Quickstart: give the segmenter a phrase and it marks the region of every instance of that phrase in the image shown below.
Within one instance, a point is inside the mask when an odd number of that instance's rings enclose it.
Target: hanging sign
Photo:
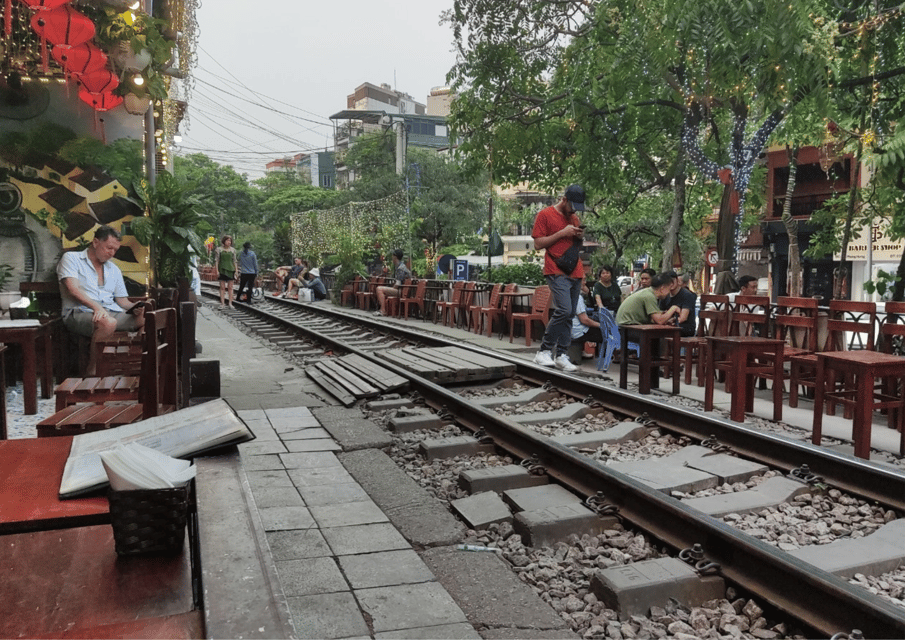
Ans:
[[[713,267],[717,266],[719,259],[718,251],[714,248],[711,248],[706,251],[705,258],[706,262],[709,266]]]

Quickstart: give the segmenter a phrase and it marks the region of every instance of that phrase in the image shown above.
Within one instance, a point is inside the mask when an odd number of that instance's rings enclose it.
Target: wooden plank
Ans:
[[[339,358],[339,362],[363,372],[365,378],[369,376],[372,383],[385,390],[391,390],[402,387],[408,384],[408,380],[403,377],[382,368],[378,365],[357,354],[350,354]]]
[[[405,350],[411,355],[420,359],[425,362],[429,363],[442,377],[445,382],[463,381],[472,379],[473,374],[467,364],[443,354],[439,353],[432,349],[428,348],[406,348]]]
[[[438,370],[435,365],[427,362],[421,357],[404,349],[392,349],[383,351],[380,354],[402,368],[412,372],[434,382],[441,382],[453,380],[455,372],[445,369]]]
[[[357,397],[373,397],[379,394],[379,390],[364,379],[342,367],[331,360],[322,360],[313,365],[332,379],[338,384],[346,388],[351,393]]]
[[[329,379],[324,377],[319,370],[314,366],[305,368],[305,372],[319,385],[339,401],[346,406],[350,406],[356,402],[356,398],[350,394],[343,388],[335,384]]]
[[[487,368],[502,368],[502,370],[511,371],[515,371],[515,365],[491,356],[456,347],[438,347],[433,350],[449,353],[461,358],[466,361],[480,364]]]

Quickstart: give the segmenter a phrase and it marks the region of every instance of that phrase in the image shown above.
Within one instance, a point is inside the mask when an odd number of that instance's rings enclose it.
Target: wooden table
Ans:
[[[42,398],[50,398],[52,391],[52,369],[50,323],[42,323],[38,320],[0,320],[0,343],[8,344],[12,343],[21,345],[23,356],[23,373],[24,411],[26,415],[33,415],[37,413],[37,353],[39,340],[41,342],[43,353],[41,374],[42,388]]]
[[[719,352],[726,353],[731,367],[727,375],[732,380],[730,418],[737,422],[744,422],[745,412],[753,410],[754,380],[758,373],[770,371],[773,375],[773,421],[781,421],[783,396],[782,373],[784,344],[782,340],[748,336],[726,336],[724,337],[707,337],[704,411],[713,411],[713,393],[716,374],[715,365],[715,354]],[[773,353],[771,364],[757,363],[755,357],[766,353]]]
[[[84,497],[64,500],[60,500],[58,495],[64,467],[72,444],[72,436],[55,438],[0,440],[0,535],[11,533],[110,523],[108,502],[105,496]]]
[[[640,349],[638,364],[639,368],[639,394],[649,394],[652,388],[659,388],[659,376],[654,374],[655,370],[662,366],[671,367],[673,384],[672,393],[676,395],[680,392],[679,368],[681,363],[679,342],[681,334],[681,327],[669,325],[650,324],[652,325],[620,325],[622,356],[620,362],[620,388],[627,389],[629,332],[634,333],[637,337]],[[671,353],[666,357],[652,358],[652,342],[662,338],[672,338],[672,346]]]
[[[829,372],[833,371],[854,376],[855,388],[847,392],[855,398],[846,402],[854,405],[853,428],[854,455],[864,459],[869,459],[873,410],[880,408],[894,409],[897,413],[897,428],[900,433],[900,455],[905,455],[905,401],[901,395],[892,396],[888,401],[875,402],[874,383],[875,378],[896,378],[905,382],[905,357],[868,350],[854,351],[822,352],[817,354],[815,398],[812,431],[812,444],[819,445],[821,441],[824,400],[837,399],[828,384]]]

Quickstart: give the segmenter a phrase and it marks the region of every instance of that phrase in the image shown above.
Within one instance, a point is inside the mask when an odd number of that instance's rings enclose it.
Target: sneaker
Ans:
[[[557,368],[566,372],[573,372],[579,368],[569,360],[568,356],[564,354],[560,354],[556,359],[554,363]]]
[[[533,361],[537,365],[548,367],[556,366],[552,357],[552,352],[548,350],[542,350],[537,353]]]

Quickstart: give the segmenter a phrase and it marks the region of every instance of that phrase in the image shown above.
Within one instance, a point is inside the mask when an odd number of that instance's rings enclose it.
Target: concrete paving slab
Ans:
[[[722,453],[686,462],[687,466],[717,476],[721,484],[726,483],[732,484],[746,481],[755,476],[764,474],[769,468],[765,465]]]
[[[334,527],[355,525],[389,521],[387,517],[372,500],[315,506],[309,507],[310,512],[320,527]]]
[[[564,422],[576,420],[585,416],[590,412],[590,407],[582,403],[570,403],[562,407],[553,411],[522,414],[508,416],[512,421],[522,425],[529,425],[548,424],[554,422]]]
[[[627,620],[634,615],[647,616],[652,606],[665,606],[669,599],[673,598],[683,605],[690,607],[697,606],[708,600],[724,598],[725,582],[717,576],[700,577],[691,566],[676,558],[659,558],[601,570],[594,573],[591,578],[591,590],[608,608],[618,611],[620,620]]]
[[[307,417],[312,417],[312,411],[306,407],[291,407],[287,408],[281,407],[268,408],[264,409],[264,413],[268,419],[272,422],[285,418],[296,419]]]
[[[356,483],[352,481],[350,476],[350,482],[301,487],[299,491],[307,506],[319,506],[371,500],[367,493]]]
[[[565,446],[576,448],[597,448],[606,444],[614,444],[639,440],[647,436],[653,430],[633,421],[624,421],[608,429],[598,431],[554,436],[551,439]]]
[[[435,580],[434,575],[418,555],[412,549],[406,549],[355,555],[345,555],[337,558],[346,579],[353,589],[431,582]]]
[[[466,523],[471,529],[486,529],[490,524],[505,522],[511,522],[513,516],[509,508],[496,492],[488,491],[475,494],[462,499],[452,500],[450,506]]]
[[[453,544],[461,540],[465,531],[464,525],[456,520],[438,500],[421,487],[394,463],[382,450],[362,450],[337,455],[346,468],[390,519],[403,536],[417,548],[442,544]]]
[[[542,486],[514,489],[503,492],[502,499],[514,512],[525,511],[536,511],[569,504],[579,504],[583,501],[577,496],[558,484],[548,484]]]
[[[270,507],[285,507],[306,506],[296,487],[274,487],[260,487],[251,489],[258,509]]]
[[[274,429],[279,433],[300,429],[311,428],[316,428],[321,426],[314,416],[310,415],[301,415],[294,417],[287,416],[269,419]]]
[[[283,441],[296,440],[319,439],[327,439],[332,438],[331,434],[326,430],[320,427],[316,427],[312,428],[302,428],[284,431],[278,435]]]
[[[332,452],[299,452],[281,454],[280,458],[286,469],[309,469],[341,466],[340,462]]]
[[[316,528],[280,531],[271,531],[266,533],[267,540],[270,547],[274,561],[321,557],[325,557],[333,555],[331,550],[320,530]]]
[[[422,429],[431,430],[436,430],[441,428],[443,423],[436,415],[426,413],[422,415],[402,416],[391,418],[388,424],[389,429],[397,433],[405,433]]]
[[[335,451],[340,451],[343,449],[331,438],[327,439],[310,439],[288,440],[284,441],[284,445],[288,451],[292,453],[297,452]]]
[[[268,423],[264,423],[268,426],[251,428],[251,430],[255,437],[255,442],[265,442],[280,441],[281,439],[279,435]]]
[[[373,637],[377,640],[422,640],[426,638],[433,640],[481,640],[482,636],[468,623],[454,624],[398,630],[376,633]]]
[[[450,436],[452,437],[424,439],[419,445],[419,452],[430,461],[450,458],[458,456],[474,456],[482,454],[492,454],[496,451],[494,444],[482,444],[472,436]]]
[[[402,585],[355,590],[355,594],[364,612],[371,617],[374,631],[381,632],[419,627],[429,627],[448,624],[467,622],[465,615],[459,607],[442,586],[434,582],[411,585]]]
[[[262,441],[254,440],[252,441],[243,443],[238,445],[243,451],[243,453],[250,455],[277,454],[285,453],[288,451],[284,444],[279,440],[273,441]]]
[[[294,469],[289,469],[287,472],[293,484],[301,490],[306,487],[318,486],[352,482],[354,478],[341,466],[329,466],[331,467]]]
[[[514,574],[508,564],[495,553],[476,553],[456,550],[452,545],[424,550],[422,557],[427,565],[453,598],[466,609],[469,622],[484,633],[491,629],[506,629],[522,631],[539,630],[549,633],[569,630],[566,622],[525,583]],[[526,637],[521,634],[513,637]],[[558,637],[547,635],[541,637]]]
[[[382,399],[371,401],[365,404],[365,409],[369,411],[378,412],[397,410],[403,408],[413,408],[415,405],[411,399],[407,398],[397,398],[395,399]]]
[[[281,561],[276,562],[276,567],[286,596],[298,596],[349,591],[349,586],[334,559],[329,557],[320,557]]]
[[[410,545],[392,524],[388,522],[339,527],[324,528],[320,530],[335,556],[360,554],[403,549],[409,549]]]
[[[569,629],[547,630],[534,630],[514,628],[510,628],[502,629],[496,628],[494,629],[482,629],[483,639],[488,640],[562,640],[579,638],[580,637]]]
[[[345,451],[352,451],[369,448],[385,448],[391,446],[393,442],[392,436],[385,430],[372,421],[363,417],[358,409],[348,409],[344,407],[326,407],[315,410],[314,414],[322,425]]]
[[[704,513],[717,518],[731,513],[746,514],[777,506],[790,500],[798,495],[812,492],[810,486],[800,481],[786,477],[776,476],[768,479],[756,487],[746,491],[696,498],[684,499],[683,502]]]
[[[276,531],[281,530],[304,529],[315,525],[315,522],[307,507],[274,507],[260,508],[259,512],[265,531]]]
[[[905,564],[905,519],[898,519],[884,525],[871,535],[856,539],[840,539],[825,545],[814,545],[790,551],[793,556],[843,578],[850,578],[857,573],[868,575],[878,575],[891,571]]]
[[[518,465],[503,465],[476,469],[470,469],[461,472],[458,479],[458,485],[463,489],[471,494],[475,494],[487,491],[493,491],[500,493],[507,490],[536,486],[541,486],[549,483],[549,477],[545,475],[538,475],[530,474],[525,468]]]
[[[359,637],[369,637],[370,632],[352,593],[323,594],[288,598],[288,603],[299,639],[331,639]]]
[[[534,511],[523,511],[516,514],[513,523],[514,530],[521,535],[524,545],[534,547],[551,546],[557,542],[566,540],[570,534],[582,535],[586,533],[590,535],[599,535],[619,522],[615,517],[601,517],[578,502]]]
[[[688,493],[713,488],[720,484],[719,478],[710,474],[678,464],[671,464],[663,458],[655,460],[650,460],[614,463],[606,466],[610,469],[623,473],[643,482],[649,486],[667,493],[674,491]]]
[[[246,471],[246,476],[252,489],[260,487],[292,487],[294,486],[286,471],[282,469],[274,470]]]
[[[248,471],[279,470],[283,470],[284,466],[278,454],[251,455],[246,453],[242,457],[243,467]]]
[[[252,420],[260,420],[262,421],[267,419],[267,415],[264,409],[254,409],[252,410],[246,410],[238,411],[237,414],[240,419],[247,423]]]
[[[534,402],[542,402],[557,398],[561,395],[556,392],[546,390],[541,387],[536,387],[511,396],[491,396],[480,398],[473,398],[472,402],[477,405],[491,409],[498,408],[507,405],[519,405]]]

